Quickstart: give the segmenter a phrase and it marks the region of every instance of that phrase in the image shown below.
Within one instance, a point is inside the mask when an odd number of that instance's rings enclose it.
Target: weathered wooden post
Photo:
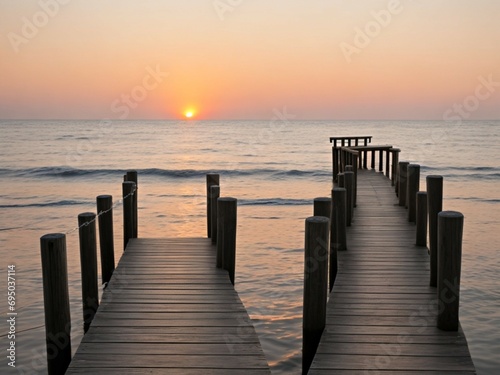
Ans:
[[[136,187],[135,182],[127,181],[122,183],[123,209],[123,231],[124,251],[127,245],[130,238],[135,238],[133,237],[134,231],[133,208],[133,195],[135,191]]]
[[[305,252],[304,275],[303,318],[303,343],[302,374],[307,374],[315,354],[323,331],[325,327],[326,320],[327,285],[328,263],[328,250],[327,246],[328,240],[329,218],[313,216],[306,219],[305,226]]]
[[[390,161],[391,149],[387,149],[389,150],[386,150],[386,159],[385,170],[385,174],[387,178],[390,178]]]
[[[357,185],[358,165],[358,156],[359,152],[355,153],[357,154],[353,154],[353,166],[354,178],[353,197],[353,207],[356,207],[357,205]]]
[[[131,170],[132,171],[127,171],[127,180],[125,181],[134,182],[135,184],[135,190],[133,196],[133,206],[132,213],[133,225],[133,229],[132,238],[137,238],[138,236],[138,176],[137,171]]]
[[[399,162],[399,185],[398,190],[399,206],[404,206],[405,208],[407,204],[406,200],[407,194],[407,168],[409,164],[409,162]]]
[[[57,233],[59,234],[49,234],[42,236],[40,240],[41,246],[41,256],[43,283],[46,341],[48,375],[64,375],[71,361],[71,324],[69,300],[66,245],[66,235]]]
[[[329,218],[330,218],[331,208],[331,198],[325,197],[319,197],[314,199],[313,204],[313,216],[323,216]]]
[[[346,222],[347,226],[351,226],[353,214],[353,191],[354,177],[354,173],[352,172],[345,172],[344,174],[346,194]]]
[[[210,225],[211,229],[211,236],[210,234],[212,244],[216,244],[217,242],[217,200],[220,196],[220,186],[216,185],[212,185],[211,187],[210,185],[210,195],[211,203],[210,201],[211,218],[210,222],[211,221]]]
[[[217,227],[218,231],[217,236],[217,256],[216,254],[217,267],[222,268],[228,271],[231,282],[234,286],[235,268],[235,262],[237,218],[237,199],[229,197],[222,197],[217,199]]]
[[[371,169],[375,169],[375,149],[372,149],[371,152]]]
[[[381,149],[377,150],[379,151],[379,172],[383,172],[383,150]]]
[[[100,251],[101,261],[101,270],[102,284],[109,282],[115,268],[114,249],[113,226],[113,215],[112,210],[113,204],[111,195],[101,195],[96,198],[98,218]]]
[[[335,182],[337,178],[337,174],[339,173],[339,155],[338,150],[336,146],[336,141],[334,141],[334,143],[332,147],[332,163],[333,167],[332,169],[333,177],[333,181]]]
[[[430,263],[430,286],[437,286],[437,274],[438,252],[438,214],[442,211],[443,189],[443,176],[431,175],[426,177],[427,191],[427,206],[429,229],[429,241]]]
[[[78,215],[80,254],[80,259],[82,279],[82,293],[83,311],[84,333],[87,332],[93,319],[99,305],[98,292],[98,287],[96,239],[96,226],[95,224],[96,214],[89,212]]]
[[[330,236],[330,255],[329,290],[332,290],[338,270],[337,255],[337,251],[343,251],[347,250],[346,221],[346,188],[333,188],[331,194]]]
[[[220,175],[218,174],[213,174],[211,173],[206,175],[206,183],[207,205],[207,237],[210,238],[211,234],[211,202],[210,187],[213,186],[218,185],[220,186],[219,182],[220,180]]]
[[[392,165],[391,182],[391,186],[395,186],[397,180],[396,178],[398,165],[399,161],[399,157],[400,149],[396,148],[391,148],[390,150],[392,153]]]
[[[420,165],[416,164],[409,164],[407,170],[407,196],[406,200],[408,208],[408,222],[416,222],[416,194],[419,190],[420,184]]]
[[[345,177],[344,173],[339,173],[338,176],[338,187],[345,187]]]
[[[416,195],[417,199],[416,204],[416,246],[426,246],[427,236],[427,192],[419,191]]]
[[[453,211],[443,211],[438,214],[438,280],[437,284],[438,300],[438,306],[437,327],[442,330],[447,331],[457,331],[459,327],[459,306],[460,288],[462,245],[462,240],[464,217],[461,213]]]

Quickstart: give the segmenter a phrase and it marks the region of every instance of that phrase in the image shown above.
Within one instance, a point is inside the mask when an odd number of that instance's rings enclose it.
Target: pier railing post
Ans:
[[[132,221],[133,219],[133,229],[132,238],[138,238],[138,176],[137,171],[127,171],[126,177],[127,176],[126,182],[127,181],[136,183],[135,184],[135,190],[133,196]]]
[[[130,181],[122,182],[123,208],[123,231],[124,251],[127,245],[130,238],[134,238],[134,231],[133,208],[133,197],[136,187],[135,183]]]
[[[338,187],[345,187],[345,174],[343,173],[339,173],[338,176]]]
[[[437,286],[437,274],[438,252],[438,214],[442,211],[443,189],[443,176],[431,175],[426,177],[427,191],[427,206],[429,229],[429,241],[430,263],[430,286]]]
[[[347,226],[351,226],[353,214],[353,191],[354,177],[354,173],[349,171],[344,173],[345,184],[346,194],[346,224]]]
[[[357,205],[357,185],[358,165],[358,157],[359,151],[357,154],[353,154],[353,162],[352,167],[353,165],[354,178],[353,197],[353,207],[356,207]]]
[[[114,249],[113,226],[112,199],[112,195],[101,195],[96,197],[98,218],[100,251],[101,261],[101,270],[102,284],[109,282],[115,268]]]
[[[305,226],[305,252],[304,275],[303,318],[303,343],[302,374],[307,374],[315,354],[323,331],[325,327],[326,320],[327,285],[328,263],[328,250],[327,246],[328,240],[329,218],[313,216],[306,219]]]
[[[416,164],[409,164],[407,171],[407,198],[406,198],[408,209],[408,222],[416,222],[416,195],[419,190],[420,184],[420,165]]]
[[[329,218],[330,218],[331,208],[331,198],[325,197],[319,197],[314,199],[313,204],[313,216],[323,216]]]
[[[41,256],[43,283],[46,341],[48,375],[64,375],[71,361],[71,324],[69,300],[66,245],[66,236],[63,234],[48,234],[40,238],[41,248]]]
[[[331,292],[335,281],[338,269],[337,258],[338,260],[337,251],[347,250],[346,221],[346,188],[333,188],[331,194],[331,204],[330,227],[330,244],[329,289]]]
[[[217,200],[220,196],[220,185],[211,185],[210,188],[210,198],[211,202],[210,203],[211,219],[210,226],[211,234],[210,236],[212,244],[217,244]]]
[[[453,211],[443,211],[438,214],[438,263],[439,267],[438,274],[437,290],[438,294],[438,306],[437,327],[442,330],[449,331],[457,331],[459,327],[459,308],[460,286],[462,247],[462,240],[464,217],[461,213]]]
[[[99,305],[98,292],[98,287],[96,239],[96,226],[95,224],[96,214],[89,212],[78,215],[80,254],[81,272],[82,280],[81,284],[82,290],[84,333],[87,332],[93,319]]]
[[[211,210],[211,194],[210,187],[212,186],[219,185],[220,187],[220,175],[218,174],[213,174],[211,173],[206,175],[206,183],[207,205],[207,237],[210,238],[211,234],[211,217],[212,219]]]
[[[407,207],[406,197],[407,199],[407,170],[409,163],[410,162],[399,162],[399,177],[398,190],[399,206]]]
[[[419,191],[416,195],[416,246],[426,246],[427,238],[427,192]]]
[[[392,154],[392,158],[391,177],[391,186],[395,186],[397,180],[396,179],[397,170],[399,161],[399,155],[400,149],[396,148],[391,148],[390,150]]]
[[[339,173],[339,154],[338,149],[336,146],[336,141],[332,148],[332,164],[333,168],[332,169],[333,177],[333,181],[335,182],[337,178],[337,174]]]
[[[228,271],[231,283],[234,285],[235,272],[236,244],[237,214],[237,200],[234,198],[226,197],[222,197],[217,199],[217,226],[218,230],[217,237],[217,256],[216,254],[217,267],[222,268]]]

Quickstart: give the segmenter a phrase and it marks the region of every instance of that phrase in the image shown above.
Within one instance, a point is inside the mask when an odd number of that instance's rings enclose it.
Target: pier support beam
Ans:
[[[87,332],[93,319],[99,305],[98,292],[98,286],[96,240],[96,226],[95,222],[96,216],[94,213],[88,212],[78,215],[80,254],[81,271],[82,281],[82,295],[83,311],[84,333]]]
[[[219,185],[220,187],[220,178],[219,174],[207,174],[206,177],[206,184],[207,204],[206,202],[207,208],[207,237],[210,238],[211,234],[211,222],[212,218],[211,211],[211,202],[210,187],[212,186]]]
[[[398,184],[398,190],[399,206],[407,207],[407,201],[406,203],[407,193],[407,170],[409,163],[410,162],[405,162],[401,161],[403,162],[399,162],[399,172],[398,177],[399,175]]]
[[[127,171],[126,177],[126,181],[133,182],[135,183],[135,190],[133,195],[132,212],[133,227],[132,238],[138,238],[138,175],[137,171],[133,170],[129,171]]]
[[[338,260],[337,251],[343,251],[347,250],[346,218],[346,188],[333,188],[331,194],[331,205],[330,228],[330,243],[329,290],[332,290],[336,277],[338,269],[337,258]]]
[[[123,209],[123,233],[124,251],[127,245],[130,238],[134,238],[134,228],[133,209],[134,205],[133,198],[136,188],[136,184],[130,181],[122,182]]]
[[[449,331],[458,331],[459,325],[459,308],[460,286],[462,247],[462,240],[464,217],[461,213],[453,211],[443,211],[438,214],[438,280],[437,284],[438,300],[438,308],[437,327],[442,330]]]
[[[113,204],[111,195],[101,195],[96,197],[99,229],[99,237],[101,261],[101,269],[102,285],[109,282],[115,268],[114,249],[113,222],[113,214],[112,210]]]
[[[438,214],[442,211],[443,189],[443,176],[431,175],[426,177],[427,191],[427,206],[429,229],[429,241],[430,263],[430,286],[437,286],[437,274],[438,252]]]
[[[64,375],[71,361],[71,324],[69,300],[66,245],[66,236],[63,234],[48,234],[40,238],[41,248],[41,257],[43,280],[46,341],[48,373],[50,375]]]
[[[419,190],[420,184],[420,165],[416,164],[409,164],[407,171],[407,196],[406,200],[408,208],[408,221],[415,223],[416,221],[416,194]]]
[[[237,199],[229,197],[222,197],[217,200],[217,252],[216,261],[217,267],[222,268],[228,271],[231,282],[234,286],[235,270],[236,235],[237,221]]]
[[[427,238],[427,192],[419,191],[416,196],[417,197],[416,202],[416,246],[426,246]]]
[[[220,196],[220,185],[211,185],[210,188],[210,209],[211,213],[210,228],[211,233],[210,236],[212,244],[217,244],[217,200]]]
[[[326,323],[327,282],[328,266],[328,249],[327,245],[328,241],[329,221],[326,217],[313,216],[306,219],[305,226],[305,252],[304,275],[303,325],[303,343],[302,374],[307,374],[314,357]]]

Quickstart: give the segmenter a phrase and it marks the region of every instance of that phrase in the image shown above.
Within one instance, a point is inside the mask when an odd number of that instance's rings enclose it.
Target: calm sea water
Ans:
[[[5,355],[0,366],[2,373],[43,374],[46,370],[39,238],[46,233],[59,232],[67,233],[69,284],[73,325],[73,351],[82,337],[78,232],[74,231],[79,213],[94,210],[95,197],[100,194],[112,194],[116,202],[120,198],[122,175],[128,169],[138,169],[140,182],[139,201],[139,237],[205,236],[205,172],[221,173],[221,195],[238,197],[237,272],[236,287],[255,324],[267,358],[275,374],[300,374],[304,219],[312,214],[312,199],[319,196],[329,196],[331,185],[331,150],[328,137],[347,135],[374,135],[373,143],[393,145],[402,149],[400,159],[422,164],[422,181],[428,173],[445,175],[444,208],[461,211],[465,216],[461,297],[461,320],[479,374],[498,374],[500,370],[500,281],[500,262],[498,254],[500,239],[500,121],[488,121],[457,124],[438,122],[395,122],[273,121],[268,121],[197,122],[153,121],[104,122],[92,121],[0,121],[0,255],[4,276],[0,279],[2,315],[0,346],[4,352],[7,347],[7,331],[6,270],[8,265],[15,265],[17,272],[17,369],[8,369]],[[121,206],[115,209],[116,259],[121,255]]]

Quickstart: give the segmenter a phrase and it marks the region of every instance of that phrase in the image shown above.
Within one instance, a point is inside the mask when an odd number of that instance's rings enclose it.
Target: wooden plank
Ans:
[[[309,374],[365,374],[373,372],[386,375],[393,374],[474,374],[475,370],[463,331],[453,332],[440,331],[436,326],[437,310],[436,289],[429,287],[429,258],[427,250],[415,246],[415,226],[407,221],[407,211],[399,205],[389,180],[377,173],[360,170],[358,176],[358,202],[352,225],[348,230],[347,251],[338,252],[338,272],[335,285],[328,301],[326,326]]]
[[[103,295],[100,306],[88,332],[84,337],[66,373],[71,374],[91,373],[96,374],[234,374],[257,375],[270,374],[260,343],[248,314],[230,281],[227,272],[215,267],[215,250],[210,240],[189,238],[185,239],[131,239]]]

